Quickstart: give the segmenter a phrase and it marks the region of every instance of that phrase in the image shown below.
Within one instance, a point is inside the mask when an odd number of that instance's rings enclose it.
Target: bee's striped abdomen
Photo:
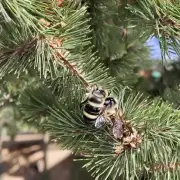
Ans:
[[[100,98],[92,96],[93,97],[90,97],[88,101],[91,102],[98,104],[101,104],[105,101],[101,98]]]
[[[100,111],[100,108],[97,108],[92,106],[88,104],[87,104],[84,109],[85,112],[87,112],[92,115],[98,115]]]
[[[93,87],[86,100],[86,105],[84,106],[83,115],[84,119],[86,123],[94,123],[96,120],[100,115],[104,107],[104,103],[107,96],[107,91],[102,89],[101,87],[95,87],[97,86]]]
[[[91,97],[88,101],[86,105],[85,106],[83,113],[84,118],[87,123],[93,123],[97,118],[98,117],[103,106],[104,101],[102,99],[94,97]]]

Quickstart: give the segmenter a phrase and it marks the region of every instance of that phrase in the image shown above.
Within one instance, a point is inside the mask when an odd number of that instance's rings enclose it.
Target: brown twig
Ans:
[[[77,76],[83,83],[87,88],[89,85],[89,84],[81,75],[76,68],[74,64],[73,66],[64,56],[62,52],[61,53],[59,49],[61,48],[62,44],[62,39],[49,39],[48,42],[49,45],[53,50],[58,58],[58,60],[62,61],[63,64],[72,72],[74,76]]]
[[[12,54],[19,56],[21,58],[25,53],[29,52],[29,48],[31,50],[36,47],[37,42],[37,38],[32,38],[28,39],[20,46],[13,48],[9,49],[11,48],[5,48],[2,50],[5,52],[0,55],[0,59],[2,60],[2,63],[4,58],[5,60],[4,56],[5,57],[9,55],[13,55]]]
[[[83,83],[87,88],[89,85],[89,84],[80,74],[77,70],[76,70],[74,65],[71,65],[71,63],[63,57],[61,53],[57,52],[56,51],[57,56],[61,58],[60,59],[63,63],[73,74],[74,75],[78,77]]]
[[[62,41],[63,39],[58,38],[54,38],[50,39],[46,38],[47,41],[50,47],[54,50],[56,55],[60,61],[62,61],[63,64],[72,72],[74,76],[76,76],[82,81],[86,88],[87,86],[88,88],[89,84],[78,71],[76,67],[74,66],[76,65],[72,65],[64,56],[63,53],[61,53],[59,49],[60,49],[62,45]],[[44,19],[40,19],[39,21],[46,27],[48,28],[49,27],[52,25],[50,22]],[[56,0],[56,3],[58,7],[62,7],[63,3],[64,0]]]

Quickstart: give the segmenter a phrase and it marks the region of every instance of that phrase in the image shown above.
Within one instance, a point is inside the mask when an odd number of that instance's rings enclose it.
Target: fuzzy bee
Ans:
[[[108,92],[102,88],[95,85],[91,87],[86,98],[81,104],[81,109],[84,104],[83,112],[83,116],[86,123],[90,124],[95,123],[96,120],[104,110],[105,108],[104,103],[105,105],[105,101],[108,96]]]

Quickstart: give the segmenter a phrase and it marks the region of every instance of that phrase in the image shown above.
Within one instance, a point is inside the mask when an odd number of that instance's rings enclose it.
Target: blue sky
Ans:
[[[151,55],[153,59],[161,59],[161,52],[158,40],[154,37],[151,38],[147,40],[149,41],[146,42],[147,46],[149,46],[151,50]],[[171,59],[172,58],[178,57],[177,56],[173,54],[169,54],[171,55]]]

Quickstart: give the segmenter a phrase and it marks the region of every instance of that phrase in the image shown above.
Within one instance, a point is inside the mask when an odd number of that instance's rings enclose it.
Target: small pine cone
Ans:
[[[132,140],[130,136],[123,138],[123,144],[130,144]]]
[[[124,151],[124,148],[122,144],[121,145],[117,145],[115,148],[115,153],[119,155],[120,154]]]
[[[136,148],[136,143],[135,142],[131,142],[130,145],[132,148]]]
[[[123,136],[125,137],[130,136],[130,132],[126,129],[127,130],[124,130]]]

